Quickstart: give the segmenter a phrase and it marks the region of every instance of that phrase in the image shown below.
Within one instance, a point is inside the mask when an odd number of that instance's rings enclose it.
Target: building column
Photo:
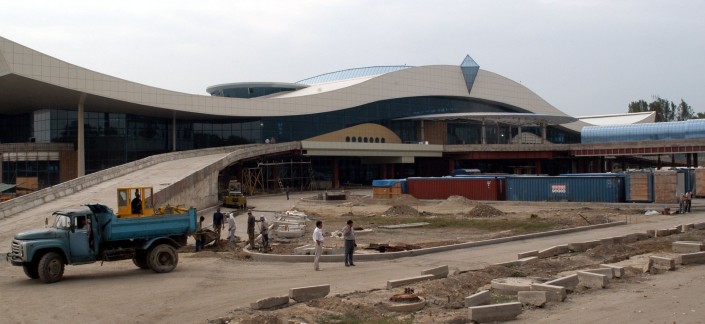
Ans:
[[[486,130],[485,121],[483,118],[482,122],[481,131],[481,144],[486,144]]]
[[[536,175],[540,175],[542,172],[541,164],[541,160],[539,159],[535,159],[535,173]]]
[[[519,125],[517,127],[517,136],[519,140],[519,144],[523,144],[522,135],[522,127],[523,126]]]
[[[698,153],[693,153],[693,167],[697,168],[698,166]]]
[[[332,188],[339,188],[339,162],[337,158],[334,158],[332,162],[333,163],[332,168],[332,182],[331,184]]]
[[[544,121],[541,125],[542,129],[542,142],[540,143],[544,144],[546,143],[547,133],[547,125]]]
[[[85,137],[84,135],[85,131],[84,110],[84,106],[86,95],[84,92],[80,96],[78,104],[77,123],[77,177],[85,176]]]
[[[176,112],[174,111],[172,111],[172,151],[174,152],[177,150],[176,147],[177,142],[176,137],[177,133],[176,128]]]

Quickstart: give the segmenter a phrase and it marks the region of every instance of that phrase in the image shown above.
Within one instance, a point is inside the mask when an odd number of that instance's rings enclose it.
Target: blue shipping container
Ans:
[[[574,175],[552,176],[508,176],[506,180],[507,193],[507,201],[561,201],[584,202],[624,202],[624,174],[577,175]]]

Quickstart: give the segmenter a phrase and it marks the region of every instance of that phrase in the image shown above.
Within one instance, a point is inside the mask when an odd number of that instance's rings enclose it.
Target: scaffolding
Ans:
[[[242,169],[242,176],[243,192],[249,195],[278,192],[285,193],[287,189],[292,190],[304,191],[309,190],[318,190],[313,167],[311,161],[292,161],[266,162],[259,162],[256,167]]]

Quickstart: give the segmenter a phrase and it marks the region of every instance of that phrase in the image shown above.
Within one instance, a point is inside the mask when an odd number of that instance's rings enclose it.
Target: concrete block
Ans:
[[[549,293],[547,296],[549,302],[559,302],[564,300],[567,296],[567,289],[564,287],[555,285],[545,284],[531,284],[531,291],[545,291]]]
[[[577,272],[579,280],[581,286],[592,288],[607,288],[609,284],[609,280],[607,276],[600,274],[582,271]]]
[[[517,260],[520,265],[528,264],[534,262],[538,260],[538,257],[536,256],[531,256],[533,257],[528,257]]]
[[[695,252],[697,253],[693,253],[681,254],[681,264],[701,264],[705,263],[705,252]]]
[[[289,288],[289,298],[290,298],[298,302],[302,302],[315,299],[322,298],[326,296],[330,293],[330,285],[319,285],[317,286],[313,286],[294,288]]]
[[[537,307],[541,307],[545,305],[548,300],[548,296],[549,292],[545,291],[520,291],[518,294],[518,301],[523,305],[527,305]]]
[[[695,224],[693,223],[688,223],[690,224],[686,224],[686,228],[689,230],[691,230],[695,229]]]
[[[423,270],[420,275],[426,275],[431,274],[432,276],[433,274],[436,279],[446,278],[447,277],[449,273],[449,269],[447,265],[442,266],[429,269]]]
[[[280,296],[278,297],[272,297],[261,299],[251,304],[251,308],[255,310],[273,308],[278,306],[285,305],[289,303],[289,296]]]
[[[574,275],[571,275],[555,279],[544,283],[546,285],[559,286],[563,287],[567,290],[572,292],[579,283],[578,275],[576,274],[572,274]]]
[[[539,251],[538,250],[534,250],[532,251],[528,251],[520,253],[517,255],[517,259],[522,259],[528,257],[538,256],[539,255]]]
[[[674,253],[693,253],[700,252],[705,250],[705,246],[702,242],[696,241],[677,241],[672,243],[672,249]]]
[[[614,270],[611,268],[597,268],[593,269],[585,269],[581,271],[587,272],[604,275],[610,280],[614,278]]]
[[[653,235],[649,235],[648,233],[635,233],[633,234],[637,237],[637,241],[645,240],[653,237]]]
[[[468,319],[474,321],[482,323],[482,322],[505,321],[514,320],[522,311],[522,304],[518,302],[514,302],[510,303],[496,304],[491,305],[468,307]]]
[[[475,306],[486,305],[490,303],[491,301],[491,294],[489,290],[486,290],[482,291],[472,295],[465,298],[465,307],[470,307]]]
[[[426,300],[422,297],[417,297],[421,300],[415,302],[407,303],[389,303],[385,302],[383,304],[386,309],[390,311],[402,313],[412,313],[420,310],[426,306]]]
[[[428,280],[435,279],[435,276],[431,274],[426,274],[428,275],[423,275],[419,276],[400,279],[392,280],[388,280],[387,283],[387,289],[393,289],[393,288],[402,286],[422,281]]]
[[[669,229],[657,229],[656,232],[655,237],[662,237],[671,235],[671,230]]]
[[[666,268],[666,269],[671,271],[676,269],[675,263],[675,259],[673,258],[662,257],[656,256],[649,256],[649,271],[651,267],[660,268]]]
[[[558,245],[560,246],[555,246],[542,250],[541,249],[538,253],[538,258],[546,258],[562,254],[567,253],[569,252],[568,245]]]
[[[491,280],[490,284],[495,293],[505,295],[516,295],[520,291],[530,291],[532,284],[536,283],[536,280],[530,278],[520,277],[509,277],[505,278],[498,278]]]
[[[683,232],[681,231],[680,227],[676,227],[674,228],[670,228],[669,231],[670,229],[670,234],[673,235],[678,234]]]
[[[586,241],[588,242],[569,243],[568,246],[569,250],[576,252],[582,252],[587,251],[587,250],[599,245],[601,241]]]
[[[701,222],[703,223],[696,223],[694,224],[694,228],[699,230],[704,229],[705,229],[705,222]]]
[[[621,266],[618,266],[606,264],[600,264],[600,267],[603,268],[609,268],[613,269],[613,273],[614,277],[619,278],[621,278],[625,276],[625,268]]]
[[[649,238],[656,237],[656,230],[646,230],[646,233],[645,233]]]

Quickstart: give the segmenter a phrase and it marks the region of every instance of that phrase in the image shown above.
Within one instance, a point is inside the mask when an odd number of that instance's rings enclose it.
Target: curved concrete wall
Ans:
[[[266,154],[270,154],[300,149],[300,142],[287,143],[270,145],[243,145],[176,152],[156,155],[94,173],[0,203],[0,219],[14,215],[54,200],[74,193],[103,182],[162,162],[207,155],[231,152],[222,159],[200,170],[183,170],[190,174],[179,181],[155,193],[155,198],[159,205],[176,201],[199,208],[212,205],[217,199],[217,176],[219,171],[231,164],[241,159]]]

